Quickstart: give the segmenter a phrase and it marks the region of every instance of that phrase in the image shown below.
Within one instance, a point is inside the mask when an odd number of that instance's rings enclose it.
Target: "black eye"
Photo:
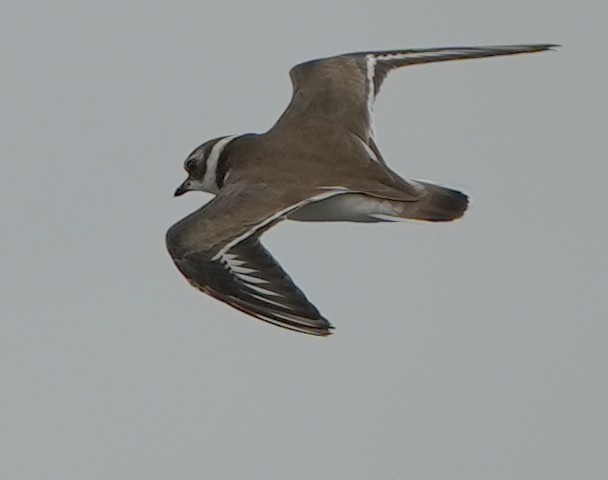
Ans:
[[[196,165],[196,163],[194,159],[190,159],[185,163],[185,167],[186,171],[191,172],[193,171]]]

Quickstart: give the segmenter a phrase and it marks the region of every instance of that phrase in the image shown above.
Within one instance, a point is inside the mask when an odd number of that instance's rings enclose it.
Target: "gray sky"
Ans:
[[[607,4],[604,0],[416,1],[312,1],[296,2],[4,2],[1,8],[0,186],[2,214],[0,375],[0,477],[8,479],[404,479],[605,479],[608,475],[608,354],[607,159]],[[461,188],[474,198],[465,220],[450,225],[369,225],[284,223],[264,236],[266,246],[337,328],[327,340],[296,334],[254,320],[192,289],[176,271],[163,245],[166,228],[210,198],[202,194],[171,198],[184,176],[181,163],[192,148],[213,136],[269,129],[292,94],[287,69],[300,61],[349,51],[396,48],[547,42],[565,45],[554,53],[413,67],[392,73],[375,107],[378,142],[389,165],[406,177],[427,179]]]

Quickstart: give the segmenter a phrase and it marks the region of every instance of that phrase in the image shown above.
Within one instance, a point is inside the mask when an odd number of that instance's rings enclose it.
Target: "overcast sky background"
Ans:
[[[608,257],[607,4],[606,0],[414,1],[310,1],[302,2],[162,2],[4,1],[0,9],[0,136],[0,213],[2,217],[0,372],[0,477],[4,479],[449,479],[604,479],[608,477]],[[163,245],[166,228],[211,198],[199,193],[173,199],[173,191],[184,178],[182,163],[189,150],[214,136],[265,130],[272,125],[291,97],[288,69],[300,61],[357,50],[549,42],[565,45],[558,52],[414,67],[391,73],[377,102],[375,120],[379,146],[390,165],[405,177],[428,179],[460,188],[473,196],[473,205],[463,221],[444,225],[357,225],[284,222],[265,236],[265,244],[336,328],[334,336],[321,339],[286,331],[248,317],[192,289],[174,267]]]

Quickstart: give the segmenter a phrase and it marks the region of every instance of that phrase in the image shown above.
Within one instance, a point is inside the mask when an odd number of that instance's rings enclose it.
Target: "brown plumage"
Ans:
[[[405,180],[388,167],[374,141],[371,120],[373,102],[387,73],[394,68],[421,63],[537,52],[550,49],[553,45],[518,45],[491,47],[463,47],[354,53],[302,63],[292,69],[293,96],[287,110],[267,133],[215,138],[196,148],[184,163],[189,176],[176,192],[177,196],[194,189],[217,194],[213,200],[171,227],[167,233],[167,247],[176,265],[194,287],[252,316],[289,329],[320,336],[330,334],[331,325],[258,241],[260,236],[281,220],[378,222],[408,219],[436,222],[453,220],[462,216],[467,208],[468,196],[458,191],[421,181]]]

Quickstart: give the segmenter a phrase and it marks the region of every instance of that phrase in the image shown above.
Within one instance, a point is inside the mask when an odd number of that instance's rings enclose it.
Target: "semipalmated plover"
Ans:
[[[188,177],[175,192],[176,196],[195,189],[217,195],[211,201],[171,227],[167,233],[167,247],[177,267],[193,286],[235,308],[260,319],[292,330],[320,336],[328,335],[332,327],[261,244],[259,236],[282,220],[376,222],[409,219],[434,222],[454,220],[462,216],[467,207],[469,197],[461,192],[421,181],[405,180],[387,166],[373,138],[372,107],[383,80],[390,69],[423,63],[538,52],[550,49],[554,44],[435,48],[351,53],[307,62],[295,66],[290,73],[294,89],[291,102],[276,124],[267,133],[224,136],[208,141],[195,149],[183,163]]]

